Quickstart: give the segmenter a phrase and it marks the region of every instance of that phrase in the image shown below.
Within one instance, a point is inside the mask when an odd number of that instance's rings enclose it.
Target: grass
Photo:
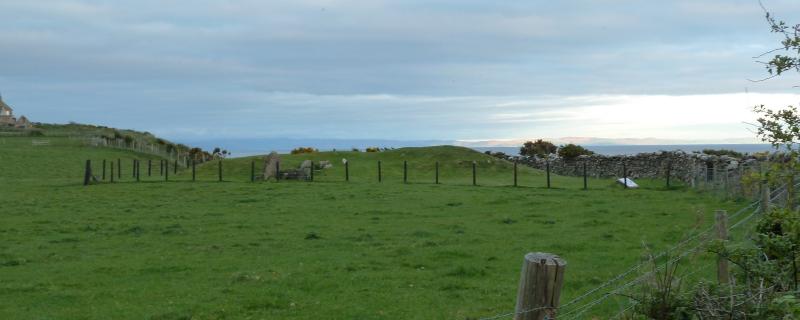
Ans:
[[[543,172],[519,166],[519,188],[510,187],[512,164],[458,147],[412,148],[380,153],[346,152],[283,156],[282,168],[296,167],[303,159],[331,160],[335,167],[317,175],[315,182],[249,183],[251,157],[223,161],[225,182],[216,182],[216,162],[198,166],[198,182],[191,182],[191,173],[184,169],[165,183],[160,176],[144,177],[141,183],[132,182],[129,165],[134,158],[147,159],[146,155],[118,150],[86,147],[78,140],[51,137],[51,146],[32,146],[30,138],[0,138],[0,192],[2,199],[0,233],[0,318],[63,319],[460,319],[475,318],[513,311],[522,256],[531,250],[557,253],[569,262],[562,301],[568,301],[641,260],[643,241],[659,250],[675,243],[695,226],[711,224],[715,208],[732,210],[743,205],[681,188],[664,190],[662,181],[641,181],[642,189],[624,190],[609,179],[589,179],[590,190],[583,191],[581,178],[552,176],[553,189],[546,189]],[[117,183],[81,187],[84,160],[91,158],[97,173],[100,159],[123,159],[123,180]],[[606,303],[588,314],[604,317],[615,314],[619,307]],[[440,185],[433,184],[433,161],[441,161]],[[471,186],[471,161],[478,162],[478,187]],[[402,160],[409,161],[409,184],[402,184]],[[341,158],[350,160],[350,182],[345,182]],[[383,163],[384,183],[376,180],[377,160]]]

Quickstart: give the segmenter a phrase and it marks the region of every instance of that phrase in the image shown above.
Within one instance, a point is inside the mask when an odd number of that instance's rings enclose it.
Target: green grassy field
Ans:
[[[78,139],[50,138],[51,146],[31,146],[31,138],[0,138],[0,219],[0,319],[468,319],[513,311],[521,261],[527,251],[556,252],[569,262],[562,301],[567,301],[613,276],[640,260],[643,242],[660,250],[676,242],[696,227],[711,224],[714,209],[736,210],[745,203],[721,200],[683,188],[664,190],[662,181],[641,181],[642,189],[625,190],[606,179],[589,179],[590,190],[583,191],[581,178],[552,176],[553,189],[547,189],[542,171],[519,167],[519,188],[512,187],[511,164],[464,148],[448,147],[401,149],[379,153],[349,152],[283,156],[283,168],[296,166],[305,159],[333,161],[335,168],[316,174],[316,182],[249,183],[251,157],[223,161],[225,182],[217,182],[217,162],[198,166],[198,182],[191,182],[191,173],[185,169],[165,183],[162,177],[143,174],[141,183],[132,182],[130,160],[147,156],[119,150],[84,147]],[[101,159],[119,159],[123,162],[122,182],[81,186],[84,161],[92,158],[96,173]],[[620,308],[606,303],[588,314],[606,317]],[[471,186],[471,161],[478,162],[478,187]],[[433,185],[433,161],[441,163],[440,185]],[[341,158],[350,160],[350,182],[345,182]],[[402,184],[402,163],[409,160],[409,184]],[[377,161],[382,160],[384,183],[377,183]]]

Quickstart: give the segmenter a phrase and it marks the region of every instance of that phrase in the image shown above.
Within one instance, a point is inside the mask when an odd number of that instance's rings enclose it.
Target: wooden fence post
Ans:
[[[147,172],[148,177],[152,175],[152,159],[148,159],[148,174]]]
[[[345,161],[345,181],[348,182],[349,182],[349,160],[347,161]]]
[[[117,177],[120,181],[121,179],[121,160],[122,159],[118,158],[117,165]]]
[[[472,164],[472,185],[475,186],[477,185],[476,180],[476,161],[473,161]]]
[[[406,183],[407,183],[407,161],[404,160],[403,166],[403,182]]]
[[[83,185],[86,186],[87,186],[90,184],[92,172],[91,171],[91,160],[87,160],[86,162],[85,169],[84,177],[84,181]]]
[[[623,165],[622,163],[623,171],[623,184],[625,189],[629,188],[628,187],[628,183],[627,172],[626,164],[623,159]]]
[[[103,159],[102,166],[102,180],[105,181],[106,179],[106,161],[107,160]]]
[[[761,196],[761,213],[763,214],[767,213],[770,209],[770,196],[771,190],[770,192],[770,187],[767,181],[765,180],[766,181],[762,181]]]
[[[550,160],[546,161],[546,178],[547,188],[549,188],[551,187],[550,172],[550,166],[549,161]]]
[[[250,178],[251,182],[255,182],[255,160],[252,160],[251,163],[251,173]],[[313,164],[312,162],[311,175],[313,181]]]
[[[193,158],[191,163],[192,171],[192,180],[193,182],[196,181],[196,162]]]
[[[275,175],[276,181],[277,183],[280,179],[280,162],[278,161],[276,161],[275,171]]]
[[[115,173],[114,168],[114,162],[112,161],[110,161],[110,182],[114,182]]]
[[[160,176],[163,176],[164,174],[164,160],[162,160],[164,159],[160,160],[159,164],[160,172]]]
[[[439,185],[439,161],[436,161],[435,164],[435,184]]]
[[[221,182],[223,181],[223,177],[222,160],[218,160],[218,181]]]
[[[587,171],[587,165],[585,161],[583,163],[583,188],[584,190],[588,190],[588,186]]]
[[[728,223],[728,216],[726,210],[716,210],[716,225],[717,238],[723,242],[727,241],[728,235],[728,231],[727,227]],[[718,256],[717,263],[718,283],[722,285],[724,284],[728,284],[730,280],[728,261],[724,256]]]
[[[174,160],[174,164],[173,171],[174,174],[177,174],[178,166],[178,160],[176,160],[178,159]]]
[[[136,159],[132,159],[132,166],[131,168],[132,178],[135,178],[136,176]]]
[[[377,165],[378,175],[377,175],[379,184],[381,181],[382,183],[382,173],[381,160],[378,160]]]
[[[515,160],[513,166],[513,173],[514,177],[513,182],[513,186],[516,187],[518,186],[518,162],[519,161]]]
[[[136,168],[136,181],[139,182],[140,182],[140,170],[141,172],[140,165],[140,160],[137,159],[135,164]]]
[[[560,299],[560,295],[564,280],[564,275],[567,262],[554,254],[537,252],[526,254],[523,262],[520,279],[514,320],[530,320],[555,319]]]
[[[168,181],[169,175],[169,164],[168,160],[164,160],[165,167],[164,174],[165,172],[164,177],[165,177],[164,181]]]
[[[311,161],[310,174],[310,181],[314,182],[314,177],[315,165],[313,160]]]

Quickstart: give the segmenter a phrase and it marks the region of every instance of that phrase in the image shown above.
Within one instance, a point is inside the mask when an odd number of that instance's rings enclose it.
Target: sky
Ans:
[[[436,140],[487,141],[559,137],[650,138],[667,143],[676,141],[717,142],[755,142],[753,105],[762,104],[775,108],[800,103],[800,76],[793,73],[762,82],[750,82],[769,76],[754,57],[779,45],[780,37],[771,33],[757,0],[705,0],[641,1],[635,0],[517,1],[459,0],[437,1],[336,1],[176,0],[104,1],[2,0],[0,8],[0,92],[6,102],[33,121],[63,123],[71,121],[147,131],[175,140],[258,138]],[[763,5],[781,19],[800,24],[800,2],[793,0],[763,0]]]

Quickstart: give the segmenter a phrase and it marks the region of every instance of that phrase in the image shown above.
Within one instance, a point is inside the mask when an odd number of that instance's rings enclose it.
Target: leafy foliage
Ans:
[[[527,156],[539,156],[541,157],[556,153],[558,148],[551,142],[539,139],[534,142],[530,141],[525,142],[520,149],[520,155]]]
[[[725,149],[703,149],[702,152],[703,154],[721,156],[729,156],[733,157],[740,158],[744,156],[745,155],[741,153],[733,150]]]
[[[314,153],[318,152],[318,150],[312,147],[299,147],[292,150],[291,149],[291,154],[297,154]]]
[[[558,151],[558,155],[563,158],[568,159],[573,159],[579,156],[584,155],[591,155],[595,153],[581,146],[569,143],[569,144],[559,147]]]

